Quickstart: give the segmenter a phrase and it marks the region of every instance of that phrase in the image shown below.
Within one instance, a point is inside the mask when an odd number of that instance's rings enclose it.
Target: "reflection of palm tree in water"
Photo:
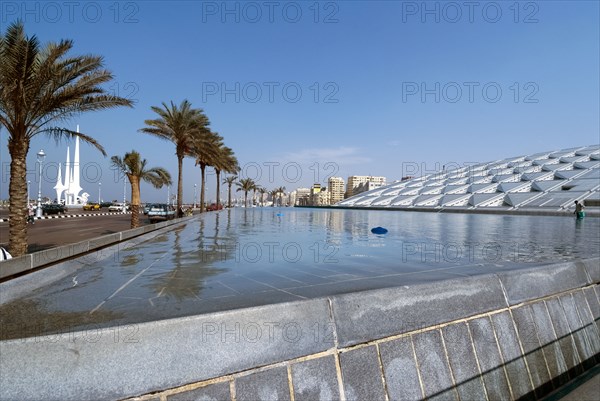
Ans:
[[[205,243],[205,218],[199,218],[199,234],[195,237],[182,238],[182,234],[186,226],[179,227],[173,231],[174,239],[171,262],[174,268],[155,278],[150,285],[159,297],[173,297],[179,302],[189,299],[201,299],[207,278],[223,273],[228,269],[213,267],[215,263],[225,260],[233,254],[234,247],[227,248],[218,243],[218,218],[216,216],[214,234],[210,243]],[[185,250],[186,245],[192,245],[199,244],[189,250]]]
[[[112,325],[111,323],[124,317],[124,313],[102,310],[90,314],[88,310],[80,311],[65,311],[46,300],[31,298],[30,299],[16,300],[0,306],[0,340],[6,340],[53,334],[58,333],[56,339],[74,335],[75,331],[83,331],[84,340],[92,341],[95,337],[99,339],[98,328]]]
[[[214,248],[218,248],[219,246],[218,240],[219,234],[219,220],[220,214],[218,211],[215,215],[215,231],[213,244]]]

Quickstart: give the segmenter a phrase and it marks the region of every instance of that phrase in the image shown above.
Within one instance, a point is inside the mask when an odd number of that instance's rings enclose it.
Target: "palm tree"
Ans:
[[[258,186],[258,191],[260,194],[260,205],[263,206],[264,206],[264,196],[267,191],[265,187],[260,186],[259,188]]]
[[[270,194],[272,198],[272,207],[275,207],[276,203],[276,198],[278,194],[278,188],[275,189],[269,192],[269,196]]]
[[[253,190],[254,187],[255,189],[256,183],[250,178],[245,178],[243,179],[242,179],[238,182],[236,184],[239,188],[238,187],[237,191],[243,191],[244,193],[244,204],[247,209],[247,196],[248,192]]]
[[[252,205],[256,205],[256,193],[258,190],[259,186],[257,185],[255,185],[252,189],[253,192],[252,197]]]
[[[235,175],[230,175],[232,176],[225,177],[223,180],[223,184],[227,184],[228,186],[228,208],[231,208],[231,189],[233,184],[237,181],[238,177]]]
[[[204,212],[205,194],[205,188],[206,184],[205,175],[206,167],[215,165],[218,158],[219,149],[222,145],[222,137],[216,133],[208,131],[195,138],[193,146],[189,154],[194,157],[196,161],[195,164],[200,166],[201,174],[200,206],[200,213]]]
[[[26,213],[27,197],[26,160],[32,138],[41,133],[57,139],[77,137],[95,147],[105,155],[103,147],[92,137],[57,125],[83,112],[96,111],[119,106],[133,106],[130,100],[108,94],[101,86],[112,80],[112,74],[104,68],[102,57],[89,55],[81,56],[66,55],[73,48],[73,41],[66,40],[41,46],[36,36],[26,36],[22,22],[18,21],[10,25],[4,35],[0,34],[0,123],[8,132],[8,146],[11,159],[10,166],[9,195],[10,200],[9,215],[9,249],[13,256],[20,256],[27,252],[27,234]]]
[[[112,165],[127,175],[131,185],[131,229],[139,226],[140,187],[141,180],[151,183],[156,188],[160,188],[164,185],[171,185],[171,175],[163,168],[160,167],[146,168],[147,163],[146,159],[141,159],[140,154],[133,150],[122,158],[118,156],[111,156]]]
[[[282,198],[285,192],[285,188],[286,189],[284,186],[281,186],[277,188],[276,187],[276,191],[278,195],[279,199],[279,206],[282,206]]]
[[[216,201],[218,206],[220,203],[220,175],[222,171],[227,173],[234,174],[239,171],[239,164],[237,159],[234,154],[233,150],[230,148],[225,146],[221,146],[218,150],[217,158],[213,166],[215,170],[216,176]]]
[[[146,127],[139,129],[140,132],[147,133],[172,142],[175,144],[178,163],[178,178],[177,201],[177,208],[179,217],[181,217],[182,211],[183,188],[182,175],[183,158],[187,155],[190,155],[194,145],[194,140],[208,132],[209,121],[202,109],[193,109],[189,101],[185,100],[178,106],[171,101],[170,106],[163,102],[162,108],[154,106],[150,108],[160,117],[152,120],[145,120]]]

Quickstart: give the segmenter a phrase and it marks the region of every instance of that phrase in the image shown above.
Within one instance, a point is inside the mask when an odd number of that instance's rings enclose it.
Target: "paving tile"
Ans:
[[[549,371],[555,387],[563,386],[568,380],[568,368],[560,345],[555,333],[546,305],[543,301],[539,301],[530,305],[532,316],[540,343],[547,362]]]
[[[479,362],[489,401],[503,401],[510,398],[510,391],[504,368],[503,363],[494,334],[493,328],[489,317],[482,317],[469,321],[468,325],[472,336],[477,358]]]
[[[533,384],[537,395],[540,397],[550,392],[552,388],[550,375],[542,348],[539,340],[535,323],[529,305],[524,306],[512,310],[512,315],[517,328],[518,336],[523,349]]]
[[[232,276],[224,278],[217,277],[218,281],[223,285],[239,293],[244,294],[248,294],[259,293],[263,291],[273,290],[273,288],[264,284],[261,284],[242,276]]]
[[[295,280],[278,275],[267,272],[253,272],[250,278],[256,282],[277,288],[287,288],[305,284],[300,281]]]
[[[423,397],[419,380],[417,366],[414,357],[412,342],[410,336],[406,336],[392,341],[381,343],[379,346],[388,392],[390,400],[399,400],[414,401],[421,400]]]
[[[600,319],[600,302],[599,302],[595,292],[594,287],[589,287],[584,290],[584,292],[585,296],[591,311],[592,315],[594,319]]]
[[[533,389],[530,381],[528,371],[518,341],[517,334],[514,327],[512,318],[508,312],[503,312],[491,316],[494,328],[496,334],[513,394],[514,398],[519,398],[527,396],[532,396]]]
[[[470,335],[466,323],[458,323],[442,328],[442,334],[444,339],[450,365],[452,371],[454,376],[458,392],[461,400],[482,400],[486,398],[484,386],[482,381],[473,349]]]
[[[279,367],[265,371],[248,375],[235,380],[236,398],[237,401],[280,401],[290,400],[290,396],[287,372],[287,368],[283,367]]]
[[[572,379],[583,371],[579,365],[581,360],[579,354],[578,348],[571,334],[564,310],[557,297],[553,297],[545,301],[554,329],[568,369]],[[575,371],[571,372],[572,368]]]
[[[583,291],[576,291],[572,293],[574,302],[583,325],[583,329],[588,339],[593,354],[597,356],[600,352],[600,340],[598,331],[591,311]],[[596,358],[597,362],[598,358]]]
[[[584,291],[587,301],[595,321],[595,324],[598,332],[600,333],[600,299],[598,296],[597,290],[600,286],[596,285],[595,286],[587,288]]]
[[[595,363],[594,359],[595,353],[585,332],[583,324],[579,316],[575,302],[571,294],[566,294],[558,298],[564,310],[567,321],[578,349],[580,358],[583,362],[583,366],[586,370],[592,367]]]
[[[457,400],[457,396],[443,346],[442,342],[442,338],[438,329],[425,332],[413,335],[416,356],[419,370],[422,378],[425,394],[428,399],[451,400]]]
[[[291,366],[295,400],[298,401],[337,401],[340,397],[334,356],[328,356],[320,358],[296,363]]]
[[[314,285],[320,284],[331,283],[335,281],[333,280],[318,276],[314,274],[311,274],[305,271],[293,270],[286,270],[282,271],[278,271],[278,273],[287,278],[293,280],[298,281],[298,284],[295,286]]]
[[[385,398],[380,366],[375,346],[370,346],[353,350],[340,354],[340,362],[346,398],[348,401],[381,400]]]

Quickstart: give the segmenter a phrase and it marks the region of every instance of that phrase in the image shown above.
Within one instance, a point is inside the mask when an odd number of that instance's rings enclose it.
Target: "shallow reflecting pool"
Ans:
[[[92,253],[76,260],[82,267],[71,275],[33,291],[25,297],[0,306],[1,335],[3,339],[138,322],[317,297],[347,292],[413,284],[590,257],[598,257],[600,253],[600,219],[589,218],[579,221],[569,217],[551,217],[429,213],[384,211],[276,208],[250,208],[208,213],[193,219],[179,227],[113,254],[105,250]],[[374,235],[370,230],[378,226],[388,229],[387,235]]]

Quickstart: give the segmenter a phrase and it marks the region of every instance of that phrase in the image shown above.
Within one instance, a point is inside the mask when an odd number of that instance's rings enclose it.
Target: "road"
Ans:
[[[86,212],[92,216],[86,217],[78,217],[55,219],[48,219],[36,220],[34,225],[28,224],[28,252],[33,252],[97,237],[126,230],[130,228],[130,214],[120,214],[100,216],[93,216],[94,212]],[[9,225],[7,221],[0,224],[0,246],[7,248],[9,238]],[[145,225],[149,224],[147,217],[140,214],[140,225]]]

